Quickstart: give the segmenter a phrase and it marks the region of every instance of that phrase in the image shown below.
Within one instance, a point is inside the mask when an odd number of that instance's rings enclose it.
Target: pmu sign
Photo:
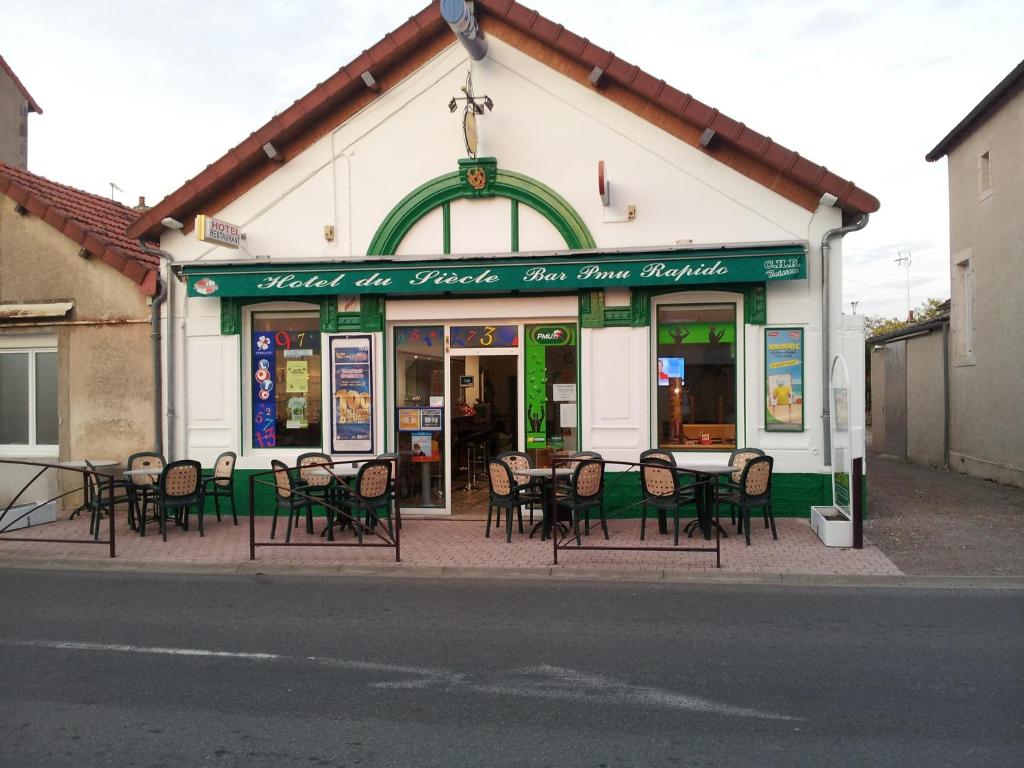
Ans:
[[[198,215],[196,219],[195,229],[198,241],[207,242],[215,245],[233,248],[239,248],[242,237],[241,229],[237,226],[210,216]]]

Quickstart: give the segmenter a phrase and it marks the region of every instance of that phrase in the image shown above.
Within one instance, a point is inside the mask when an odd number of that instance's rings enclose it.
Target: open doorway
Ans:
[[[457,356],[453,354],[450,360],[450,389],[453,405],[451,416],[452,458],[452,517],[464,519],[485,519],[488,493],[486,460],[504,451],[519,449],[520,397],[518,382],[518,354]]]

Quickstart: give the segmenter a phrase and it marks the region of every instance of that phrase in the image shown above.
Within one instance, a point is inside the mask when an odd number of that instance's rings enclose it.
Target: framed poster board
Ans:
[[[804,407],[804,332],[802,328],[765,328],[765,387],[764,394],[766,431],[802,432],[805,428]]]
[[[369,454],[374,452],[374,416],[371,336],[330,336],[332,413],[332,454]]]

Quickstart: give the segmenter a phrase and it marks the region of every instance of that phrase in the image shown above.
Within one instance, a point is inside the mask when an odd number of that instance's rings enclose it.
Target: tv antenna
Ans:
[[[910,320],[912,308],[911,305],[910,280],[910,270],[912,259],[911,251],[898,251],[898,257],[894,260],[900,267],[905,266],[907,271],[906,281],[907,301],[907,319]]]
[[[111,189],[110,197],[112,201],[115,200],[115,190],[119,192],[125,191],[112,181],[108,183]]]

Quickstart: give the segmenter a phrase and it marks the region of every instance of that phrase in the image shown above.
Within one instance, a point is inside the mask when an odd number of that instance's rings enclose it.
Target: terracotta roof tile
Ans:
[[[140,290],[151,295],[155,289],[155,272],[159,266],[159,258],[143,250],[137,241],[126,235],[126,229],[137,217],[137,212],[112,200],[51,181],[22,169],[0,163],[0,194],[4,194],[75,243],[84,247],[94,256],[116,268],[140,286]],[[153,280],[146,279],[149,272],[154,274]]]
[[[475,10],[486,33],[489,17],[499,18],[505,25],[545,45],[589,70],[599,65],[611,81],[695,128],[697,136],[710,126],[719,136],[707,151],[742,170],[750,167],[744,155],[780,176],[767,183],[774,189],[792,190],[803,186],[802,204],[826,191],[836,195],[842,208],[855,214],[877,211],[880,203],[870,194],[706,104],[656,78],[522,4],[509,0],[477,0]],[[163,217],[172,216],[184,221],[219,193],[241,194],[267,175],[262,145],[269,141],[282,152],[286,143],[319,131],[321,136],[328,130],[321,116],[336,113],[345,104],[364,96],[363,88],[353,85],[367,69],[377,75],[401,63],[418,47],[425,47],[447,27],[433,1],[423,9],[260,128],[221,158],[137,219],[128,229],[130,235],[158,236]],[[729,157],[715,150],[725,142],[736,149]]]

